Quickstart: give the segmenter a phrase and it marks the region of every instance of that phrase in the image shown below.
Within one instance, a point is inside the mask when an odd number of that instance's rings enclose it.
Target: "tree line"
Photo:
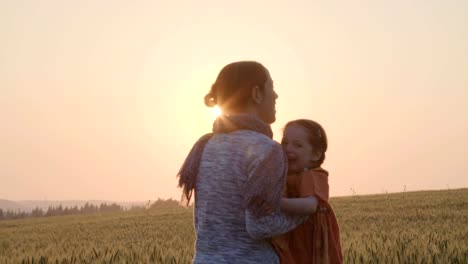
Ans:
[[[56,206],[49,206],[47,210],[37,207],[30,212],[7,210],[0,209],[0,220],[10,220],[34,217],[48,217],[53,216],[76,215],[88,214],[107,213],[114,212],[137,211],[145,211],[163,208],[168,208],[181,206],[178,201],[171,199],[163,200],[165,199],[158,199],[152,204],[150,200],[145,206],[138,206],[134,205],[128,209],[126,209],[122,206],[115,203],[110,204],[102,203],[98,206],[93,204],[87,203],[83,206],[80,207],[76,206],[69,207],[60,205]]]

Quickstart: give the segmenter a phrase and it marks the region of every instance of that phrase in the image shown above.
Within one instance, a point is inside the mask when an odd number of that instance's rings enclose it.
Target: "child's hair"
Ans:
[[[318,123],[314,121],[306,119],[297,119],[299,120],[294,120],[287,123],[284,128],[285,129],[293,125],[299,125],[305,129],[309,137],[309,141],[314,151],[321,153],[320,159],[314,162],[312,165],[315,168],[320,166],[324,162],[325,158],[325,153],[328,147],[328,142],[326,133],[322,126]]]

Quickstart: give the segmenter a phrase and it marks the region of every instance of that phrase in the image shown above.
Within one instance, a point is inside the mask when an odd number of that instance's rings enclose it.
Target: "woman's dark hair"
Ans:
[[[326,133],[322,126],[318,123],[314,121],[305,119],[297,119],[299,120],[294,120],[287,123],[284,128],[285,129],[293,125],[299,125],[305,129],[309,137],[309,143],[311,144],[313,151],[321,154],[320,159],[316,161],[312,164],[313,168],[318,167],[324,162],[325,158],[325,153],[328,147],[328,142]]]
[[[206,106],[211,107],[218,105],[225,113],[234,112],[238,112],[244,110],[248,103],[248,99],[251,95],[251,90],[253,87],[258,86],[263,90],[268,77],[266,68],[260,63],[253,61],[241,61],[228,64],[219,73],[215,82],[212,86],[210,91],[204,98]]]

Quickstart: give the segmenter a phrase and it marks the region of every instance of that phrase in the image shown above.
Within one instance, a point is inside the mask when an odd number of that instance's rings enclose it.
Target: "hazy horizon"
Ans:
[[[181,3],[170,1],[68,1],[49,0],[45,1],[0,1],[0,111],[0,198],[11,200],[96,200],[131,201],[180,198],[176,175],[191,146],[202,135],[210,131],[214,116],[202,101],[223,65],[238,60],[258,60],[270,70],[279,97],[277,104],[277,120],[272,126],[275,140],[281,140],[281,128],[289,120],[303,118],[316,120],[324,126],[329,138],[329,150],[323,167],[330,171],[331,196],[393,192],[464,188],[468,186],[468,2],[455,0],[447,1],[290,1],[284,4],[272,1],[249,1],[223,2],[208,0]]]

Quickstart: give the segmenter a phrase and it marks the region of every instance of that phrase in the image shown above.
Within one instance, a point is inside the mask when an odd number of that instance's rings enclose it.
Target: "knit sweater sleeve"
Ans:
[[[257,239],[261,239],[275,236],[286,232],[292,229],[304,221],[307,217],[293,215],[285,213],[280,210],[280,201],[286,180],[287,164],[285,160],[285,155],[281,147],[282,146],[275,142],[270,144],[265,144],[260,150],[250,164],[249,169],[249,178],[243,188],[245,190],[253,188],[252,192],[260,201],[266,196],[264,192],[256,190],[266,185],[267,194],[271,197],[275,197],[269,199],[270,203],[265,203],[267,210],[270,209],[274,213],[258,215],[254,214],[255,206],[247,206],[245,210],[246,224],[247,231],[252,238]],[[253,182],[254,179],[259,182]]]
[[[267,216],[257,217],[252,214],[246,209],[246,229],[250,236],[254,239],[264,239],[270,237],[276,236],[287,232],[293,229],[307,219],[307,216],[303,216],[288,214],[281,211],[278,211]]]

